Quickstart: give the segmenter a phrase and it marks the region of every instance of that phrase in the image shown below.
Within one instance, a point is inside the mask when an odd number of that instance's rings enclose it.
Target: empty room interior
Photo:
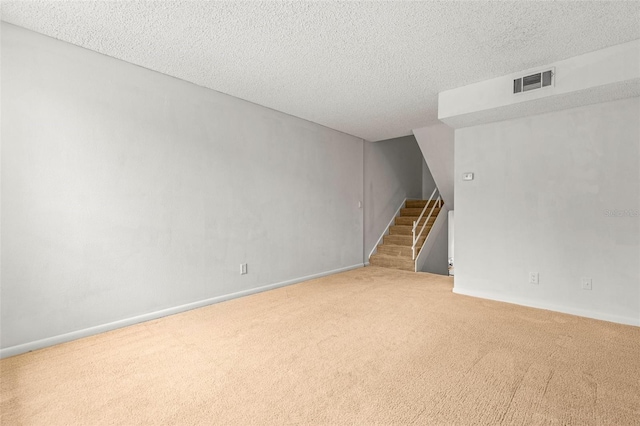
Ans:
[[[640,1],[385,2],[43,1],[3,1],[1,5],[0,90],[1,115],[0,186],[0,425],[640,425]]]

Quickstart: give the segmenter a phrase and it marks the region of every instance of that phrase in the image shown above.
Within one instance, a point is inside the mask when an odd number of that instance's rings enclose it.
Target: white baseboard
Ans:
[[[363,267],[363,263],[350,266],[267,285],[198,301],[141,315],[96,326],[39,340],[0,349],[0,359],[13,356],[94,335],[124,327],[195,309],[221,302],[282,287],[313,279],[351,270]]]
[[[454,286],[453,292],[457,294],[469,296],[508,303],[534,308],[547,310],[589,318],[611,322],[627,325],[640,326],[640,317],[636,318],[623,316],[564,306],[545,303],[541,302],[515,298],[496,293],[464,289],[458,288]]]

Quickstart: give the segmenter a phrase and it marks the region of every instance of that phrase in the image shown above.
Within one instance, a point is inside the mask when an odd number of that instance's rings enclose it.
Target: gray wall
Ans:
[[[368,257],[396,211],[405,198],[411,198],[420,199],[422,194],[422,168],[423,158],[414,136],[405,137],[371,143],[367,142],[364,146],[364,191],[365,195],[364,246],[365,262],[368,262]]]
[[[363,197],[363,140],[3,23],[2,30],[2,137],[1,346],[5,348],[37,341],[56,344],[55,336],[77,337],[80,330],[102,331],[105,324],[124,325],[122,321],[178,307],[263,288],[358,265],[363,263],[363,211],[357,204]],[[369,177],[370,205],[390,202],[377,174]],[[386,143],[369,150],[369,161],[385,162]],[[248,263],[248,275],[239,275],[239,264]],[[420,193],[420,175],[410,193]]]
[[[414,135],[423,154],[433,179],[438,187],[439,192],[449,209],[453,209],[455,200],[454,195],[454,146],[455,132],[452,128],[443,123],[437,124],[413,130]]]
[[[462,293],[626,323],[640,325],[640,115],[640,97],[461,129],[455,135],[455,292]],[[593,291],[582,290],[581,277],[593,278]],[[539,272],[539,285],[528,283],[529,272]],[[462,172],[475,172],[475,181],[461,181]]]

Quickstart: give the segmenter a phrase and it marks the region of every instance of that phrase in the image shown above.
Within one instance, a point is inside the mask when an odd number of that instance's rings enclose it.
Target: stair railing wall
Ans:
[[[417,229],[420,222],[433,198],[438,191],[437,188],[435,188],[428,200],[420,215],[417,220],[413,222],[412,235],[412,259],[415,260],[417,255],[416,251],[416,247],[418,242],[436,207],[442,207],[442,201],[441,197],[439,193],[437,198],[433,204],[425,221],[421,227],[417,235],[416,234]]]

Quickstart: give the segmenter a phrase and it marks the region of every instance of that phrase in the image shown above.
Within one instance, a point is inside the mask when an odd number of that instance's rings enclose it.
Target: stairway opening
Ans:
[[[376,253],[371,256],[369,261],[370,265],[378,266],[409,271],[415,271],[415,261],[412,247],[413,245],[413,226],[417,223],[419,228],[426,223],[424,230],[416,243],[416,251],[415,255],[417,256],[429,234],[437,218],[442,206],[441,201],[435,200],[406,200],[404,208],[400,208],[400,214],[395,219],[394,224],[389,227],[389,234],[384,236],[382,243],[377,246]],[[425,214],[418,223],[419,218],[426,206],[430,212],[433,206],[433,213],[429,218]]]

